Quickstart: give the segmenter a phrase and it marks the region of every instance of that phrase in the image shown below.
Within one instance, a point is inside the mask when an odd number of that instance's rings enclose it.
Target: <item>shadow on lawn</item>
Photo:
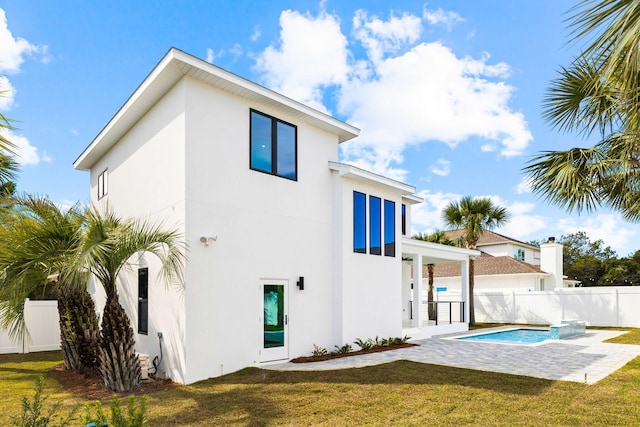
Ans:
[[[389,385],[389,389],[406,386],[407,394],[423,384],[425,393],[437,393],[444,388],[459,387],[466,389],[490,390],[496,393],[504,394],[507,399],[509,395],[535,396],[544,393],[555,381],[534,378],[403,361],[397,361],[388,364],[359,368],[329,371],[274,371],[255,368],[247,368],[239,372],[154,394],[153,398],[177,402],[188,402],[189,408],[179,409],[179,403],[172,414],[154,416],[152,420],[160,425],[172,425],[189,424],[189,416],[194,413],[204,414],[213,420],[226,416],[225,421],[250,425],[257,425],[290,413],[286,407],[297,405],[310,405],[317,398],[328,398],[340,403],[342,393],[350,393],[354,385]],[[415,398],[408,395],[408,399]]]

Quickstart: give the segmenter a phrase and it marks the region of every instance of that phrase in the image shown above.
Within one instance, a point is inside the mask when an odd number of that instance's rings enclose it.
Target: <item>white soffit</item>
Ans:
[[[125,134],[184,76],[188,76],[256,103],[262,104],[333,134],[337,135],[340,143],[356,137],[359,133],[359,129],[303,104],[195,57],[172,47],[113,117],[74,162],[74,168],[82,170],[90,170],[97,160],[101,157]]]
[[[351,165],[329,161],[329,168],[337,172],[342,177],[348,178],[357,181],[373,185],[382,186],[389,188],[394,191],[401,193],[403,197],[415,194],[415,187],[359,168]]]

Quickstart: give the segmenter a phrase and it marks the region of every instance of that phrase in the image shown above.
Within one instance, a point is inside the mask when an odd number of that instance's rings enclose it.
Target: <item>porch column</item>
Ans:
[[[423,298],[422,289],[423,270],[422,263],[422,254],[414,254],[413,257],[413,320],[412,325],[413,327],[422,328],[423,322],[423,316],[421,308]]]
[[[461,300],[464,301],[464,315],[465,323],[469,324],[470,316],[469,288],[469,258],[467,258],[461,262]]]

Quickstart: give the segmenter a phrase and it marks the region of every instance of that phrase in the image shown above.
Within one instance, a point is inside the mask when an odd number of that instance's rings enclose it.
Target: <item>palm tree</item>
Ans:
[[[140,365],[135,353],[135,340],[131,323],[119,301],[116,279],[123,268],[129,265],[132,257],[140,252],[148,252],[158,257],[162,264],[162,272],[167,279],[181,278],[185,250],[180,234],[175,231],[163,231],[160,226],[147,221],[119,218],[111,210],[101,213],[94,209],[86,213],[86,227],[83,234],[81,244],[74,255],[75,259],[68,270],[74,274],[89,272],[97,279],[104,288],[107,298],[102,318],[99,347],[100,371],[106,386],[111,390],[117,392],[129,392],[138,387],[141,379]]]
[[[63,211],[47,198],[27,197],[11,199],[11,209],[6,213],[0,226],[0,320],[13,338],[21,342],[29,337],[24,321],[24,300],[46,288],[53,288],[57,295],[63,357],[66,368],[89,373],[97,368],[98,321],[93,301],[85,289],[86,277],[76,276],[83,281],[74,283],[64,275],[65,266],[68,262],[70,253],[78,246],[83,222],[83,211],[77,205]]]
[[[467,249],[477,249],[477,243],[485,230],[491,230],[504,224],[508,221],[509,215],[506,208],[497,206],[488,198],[474,198],[467,196],[462,198],[459,202],[450,202],[445,208],[442,215],[444,222],[448,228],[462,230],[461,240]],[[470,324],[475,325],[474,300],[474,265],[475,261],[473,257],[469,260],[469,294]]]
[[[529,162],[524,171],[530,178],[534,192],[569,210],[591,211],[601,206],[607,206],[620,212],[627,220],[640,221],[640,5],[634,0],[588,0],[580,3],[574,10],[571,26],[575,39],[590,38],[595,39],[570,66],[561,69],[559,77],[553,81],[543,102],[544,116],[551,125],[561,131],[576,132],[586,137],[598,130],[600,141],[592,147],[542,152]]]
[[[455,246],[455,242],[448,237],[446,231],[438,230],[434,230],[431,234],[419,233],[411,237],[414,239],[434,243],[452,246]],[[428,316],[430,320],[435,319],[436,314],[435,312],[433,287],[434,281],[434,264],[427,264],[428,276]]]

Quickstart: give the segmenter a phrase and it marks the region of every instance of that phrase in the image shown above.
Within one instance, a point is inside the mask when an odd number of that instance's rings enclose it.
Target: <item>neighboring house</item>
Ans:
[[[556,243],[554,238],[550,238],[548,242],[538,247],[489,231],[485,231],[478,242],[477,248],[482,254],[475,258],[475,289],[482,290],[518,290],[541,291],[574,286],[580,282],[569,280],[563,274],[563,266],[562,259],[563,245]],[[456,284],[459,280],[460,275],[454,264],[446,263],[434,266],[434,286],[447,289],[449,284]],[[449,238],[456,239],[460,237],[461,231],[447,232]]]
[[[241,369],[310,354],[315,344],[330,350],[359,338],[417,336],[467,329],[468,260],[480,252],[411,240],[407,237],[411,228],[410,206],[422,201],[411,186],[337,161],[339,144],[358,136],[359,129],[176,49],[171,49],[74,163],[74,168],[90,172],[91,202],[100,208],[108,205],[120,215],[164,220],[164,225],[181,229],[188,248],[184,284],[165,284],[159,279],[157,261],[140,253],[136,270],[119,275],[120,298],[137,332],[136,350],[152,357],[163,354],[159,374],[185,384]],[[460,316],[436,328],[429,326],[413,301],[424,300],[421,286],[412,287],[412,277],[420,277],[423,264],[453,261],[462,273],[455,286],[460,290]],[[89,285],[100,309],[104,304],[104,295],[99,286]]]

